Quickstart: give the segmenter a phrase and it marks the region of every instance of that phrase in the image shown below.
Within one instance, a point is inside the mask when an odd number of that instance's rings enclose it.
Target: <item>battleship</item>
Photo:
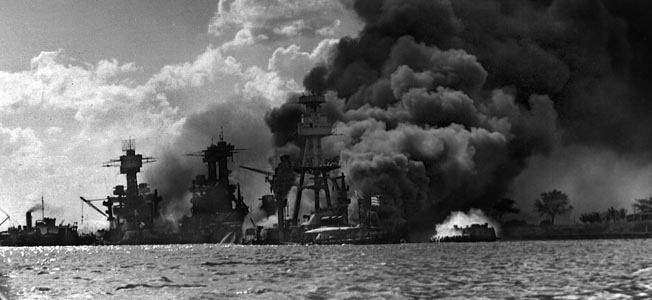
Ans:
[[[239,149],[224,141],[222,133],[219,142],[200,152],[188,154],[188,156],[201,156],[208,169],[208,175],[197,175],[189,189],[191,195],[191,215],[181,218],[178,231],[169,231],[159,228],[155,224],[160,215],[162,198],[155,189],[153,193],[147,183],[138,183],[137,174],[144,163],[156,162],[153,157],[145,157],[135,152],[135,141],[131,139],[123,141],[122,148],[125,154],[104,164],[105,167],[120,167],[120,173],[126,175],[127,186],[115,185],[112,196],[107,196],[106,200],[79,198],[109,220],[109,229],[100,231],[100,244],[149,244],[237,242],[242,240],[241,227],[245,216],[249,211],[240,192],[240,186],[229,182],[229,173],[228,162]],[[103,201],[102,205],[106,207],[106,212],[93,205],[93,201]]]
[[[222,131],[217,144],[212,144],[206,149],[198,153],[187,154],[191,156],[199,156],[206,165],[208,170],[208,176],[198,175],[193,179],[190,190],[192,194],[191,203],[191,215],[183,217],[180,223],[180,242],[185,243],[230,243],[242,240],[242,226],[245,216],[250,212],[241,194],[240,185],[231,183],[229,177],[231,172],[228,167],[228,161],[233,159],[233,154],[242,149],[236,149],[234,145],[225,142]]]
[[[160,212],[160,203],[162,199],[156,190],[152,193],[148,184],[137,182],[137,175],[144,163],[150,163],[156,160],[151,157],[145,157],[135,152],[135,142],[132,138],[122,142],[122,148],[124,155],[103,164],[104,167],[119,167],[120,173],[125,175],[127,185],[118,185],[113,188],[113,196],[108,196],[101,204],[107,208],[104,213],[91,202],[103,200],[99,199],[88,200],[83,197],[79,198],[104,216],[109,223],[109,229],[100,231],[101,243],[137,244],[150,243],[160,243],[169,238],[154,231],[154,222]]]
[[[324,95],[303,94],[298,101],[305,109],[296,132],[302,142],[300,161],[293,163],[288,155],[280,156],[280,161],[274,172],[241,166],[245,169],[263,174],[270,185],[272,194],[263,196],[261,200],[268,209],[272,205],[276,210],[277,224],[271,227],[260,227],[251,219],[251,226],[245,230],[244,243],[263,244],[359,244],[396,243],[406,240],[405,230],[388,226],[378,218],[378,209],[382,202],[376,197],[358,197],[358,224],[352,224],[349,219],[348,209],[351,202],[348,194],[349,190],[344,173],[336,174],[340,166],[331,159],[325,159],[322,152],[321,139],[330,135],[332,127],[321,107],[325,102]],[[311,192],[313,205],[310,215],[299,216],[304,191]],[[295,185],[297,179],[294,207],[289,209],[287,196],[291,187]],[[320,195],[324,195],[323,202]]]

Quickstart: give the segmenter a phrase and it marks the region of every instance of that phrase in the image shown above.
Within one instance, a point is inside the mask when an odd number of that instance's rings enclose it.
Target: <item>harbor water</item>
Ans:
[[[310,246],[173,245],[0,248],[0,291],[7,299],[437,299],[652,299],[652,240],[593,240],[589,241],[540,241],[479,243]]]

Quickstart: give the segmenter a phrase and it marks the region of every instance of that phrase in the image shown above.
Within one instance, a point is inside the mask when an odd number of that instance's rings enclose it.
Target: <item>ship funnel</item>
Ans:
[[[32,228],[32,216],[31,211],[28,211],[26,214],[26,228],[29,230],[33,229]]]

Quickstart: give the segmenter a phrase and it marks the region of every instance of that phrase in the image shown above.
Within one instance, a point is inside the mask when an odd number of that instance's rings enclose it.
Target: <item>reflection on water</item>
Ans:
[[[459,299],[524,299],[647,299],[652,297],[652,260],[648,250],[652,248],[652,240],[507,242],[466,244],[418,244],[351,246],[246,246],[196,245],[68,247],[0,248],[0,263],[8,268],[6,276],[0,278],[0,289],[9,285],[8,293],[12,299],[301,299],[429,299],[436,298]]]
[[[7,277],[6,277],[4,268],[0,267],[0,300],[6,300],[9,294],[8,292],[8,288]]]

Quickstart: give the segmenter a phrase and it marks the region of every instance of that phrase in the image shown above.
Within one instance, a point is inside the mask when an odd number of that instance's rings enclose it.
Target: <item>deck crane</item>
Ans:
[[[108,217],[106,213],[101,210],[91,202],[96,201],[102,201],[106,199],[94,199],[88,200],[83,197],[80,197],[81,200],[87,204],[92,208],[101,214],[102,216],[107,217]]]
[[[4,213],[6,216],[4,220],[0,222],[0,226],[2,226],[6,221],[10,219],[10,217],[4,210],[0,209],[0,212]]]

